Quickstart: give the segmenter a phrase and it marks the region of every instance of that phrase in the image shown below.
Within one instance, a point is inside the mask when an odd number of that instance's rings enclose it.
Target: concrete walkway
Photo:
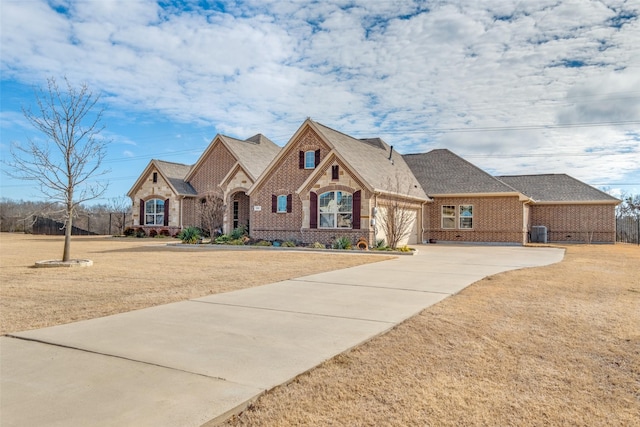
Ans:
[[[508,270],[551,264],[563,259],[564,250],[549,248],[429,245],[420,247],[417,254],[377,263],[303,277],[278,283],[59,326],[13,334],[0,338],[0,426],[199,426],[212,420],[220,421],[242,408],[266,390],[288,381],[328,359],[377,335],[485,276]]]

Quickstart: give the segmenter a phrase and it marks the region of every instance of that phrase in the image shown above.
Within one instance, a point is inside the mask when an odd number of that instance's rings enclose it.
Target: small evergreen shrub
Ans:
[[[309,247],[317,249],[326,249],[326,246],[323,244],[319,242],[315,242]]]
[[[167,229],[162,229],[159,233],[160,236],[169,237],[171,237],[170,231]]]
[[[230,236],[231,240],[236,240],[241,238],[247,234],[246,229],[246,227],[242,226],[231,231]]]
[[[348,250],[352,248],[352,244],[350,239],[348,237],[344,236],[336,239],[333,244],[333,249],[337,249]]]
[[[217,244],[226,244],[232,239],[230,235],[222,234],[214,239],[214,242]]]
[[[381,250],[386,249],[387,245],[386,244],[385,239],[377,239],[375,243],[375,249]]]
[[[149,237],[155,237],[159,234],[158,233],[155,229],[151,229],[149,233]]]
[[[255,246],[265,247],[269,246],[272,246],[272,243],[269,241],[263,240],[261,240],[257,242],[256,241]]]
[[[296,245],[295,241],[289,240],[286,241],[282,243],[282,247],[296,247]]]
[[[124,231],[124,236],[128,237],[132,237],[136,235],[136,230],[131,227],[127,227]]]
[[[180,232],[177,237],[185,244],[194,244],[201,240],[202,236],[201,230],[197,227],[187,227]]]
[[[143,238],[146,237],[146,233],[143,228],[139,227],[140,228],[137,228],[135,232],[135,236],[139,238]]]

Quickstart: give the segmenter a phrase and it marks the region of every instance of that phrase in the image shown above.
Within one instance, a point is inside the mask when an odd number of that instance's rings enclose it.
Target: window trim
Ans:
[[[287,213],[287,195],[278,195],[277,197],[276,212],[277,213]]]
[[[316,157],[315,150],[309,150],[304,152],[304,169],[315,169],[316,165]]]
[[[353,207],[354,201],[354,194],[343,190],[330,190],[317,195],[317,228],[320,229],[330,230],[341,229],[354,229],[353,215],[354,211]],[[330,193],[334,193],[332,200],[337,200],[337,193],[341,193],[341,197],[347,195],[351,197],[351,209],[348,211],[341,211],[339,205],[336,206],[336,210],[333,212],[324,212],[321,210],[320,203],[322,202],[323,196]],[[338,219],[339,219],[340,215],[350,215],[350,223],[349,227],[340,227]],[[323,226],[322,221],[323,215],[325,218],[330,215],[332,217],[333,226]]]
[[[445,230],[449,230],[456,229],[457,222],[456,215],[457,209],[456,205],[442,205],[441,208],[441,228]],[[453,226],[451,227],[445,227],[445,219],[453,219]],[[451,215],[445,215],[445,211],[444,213],[445,208],[447,208],[451,209],[453,214]]]
[[[462,231],[474,229],[474,216],[475,216],[473,212],[474,208],[474,204],[460,204],[456,205],[441,205],[441,229],[444,230],[462,230]],[[445,219],[453,219],[453,227],[445,227]],[[461,215],[463,208],[470,208],[471,215]],[[448,208],[453,210],[453,215],[445,215],[444,208]],[[470,226],[463,226],[463,220],[470,220]]]
[[[144,226],[164,226],[166,221],[165,218],[165,205],[166,201],[162,199],[158,198],[153,198],[145,201],[144,212]],[[150,206],[154,206],[154,212],[149,212],[148,210]],[[153,222],[149,223],[147,219],[149,217],[153,217]],[[158,201],[162,203],[161,207],[162,208],[158,209],[159,204],[155,201]],[[160,216],[161,221],[157,221]]]
[[[460,204],[462,205],[458,205],[458,228],[462,230],[472,230],[474,227],[473,222],[474,216],[473,212],[474,206],[473,204]],[[471,214],[469,215],[462,215],[463,207],[467,208],[471,208],[469,210]],[[464,226],[462,225],[463,219],[470,219],[470,227]]]

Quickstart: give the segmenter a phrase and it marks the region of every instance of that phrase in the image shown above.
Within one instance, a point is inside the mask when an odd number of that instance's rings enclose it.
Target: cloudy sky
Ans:
[[[10,145],[38,137],[25,120],[20,108],[34,105],[33,87],[45,85],[48,76],[90,85],[105,110],[103,137],[111,141],[105,167],[111,169],[106,199],[125,194],[151,158],[192,164],[218,132],[242,139],[261,132],[282,146],[307,117],[356,137],[381,137],[402,153],[424,152],[436,148],[447,148],[494,174],[567,173],[594,186],[640,194],[640,2],[636,0],[457,0],[426,1],[396,0],[297,0],[189,1],[102,0],[80,1],[2,0],[0,4],[1,50],[1,155],[6,160]],[[3,164],[1,197],[32,199],[40,196],[31,184],[8,178]]]

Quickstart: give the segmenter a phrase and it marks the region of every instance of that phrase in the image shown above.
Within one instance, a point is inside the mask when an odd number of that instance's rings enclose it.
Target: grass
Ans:
[[[297,426],[301,425],[404,426],[518,425],[635,426],[640,419],[640,247],[627,245],[609,246],[569,246],[564,262],[551,266],[502,273],[482,280],[398,326],[388,333],[333,359],[286,385],[278,387],[261,397],[245,412],[227,422],[226,426]]]
[[[640,247],[628,245],[598,246],[578,245],[568,247],[564,261],[551,266],[500,273],[478,282],[367,343],[338,356],[289,383],[267,392],[242,414],[227,421],[227,426],[317,426],[330,425],[373,426],[547,425],[636,426],[640,417]],[[77,238],[72,245],[73,257],[93,259],[95,266],[85,269],[37,269],[30,267],[37,260],[60,257],[61,238],[2,234],[0,238],[0,313],[2,333],[68,322],[221,292],[382,259],[378,256],[261,251],[259,256],[252,252],[167,248],[164,241],[148,239]]]
[[[218,248],[201,248],[167,247],[167,242],[178,242],[174,239],[145,239],[77,236],[72,239],[72,258],[90,258],[95,264],[87,268],[33,268],[35,261],[61,258],[63,236],[40,236],[20,234],[0,233],[0,334],[50,326],[103,316],[275,282],[305,275],[379,261],[387,258],[374,255],[355,254],[347,256],[337,254],[261,251],[229,251]]]

